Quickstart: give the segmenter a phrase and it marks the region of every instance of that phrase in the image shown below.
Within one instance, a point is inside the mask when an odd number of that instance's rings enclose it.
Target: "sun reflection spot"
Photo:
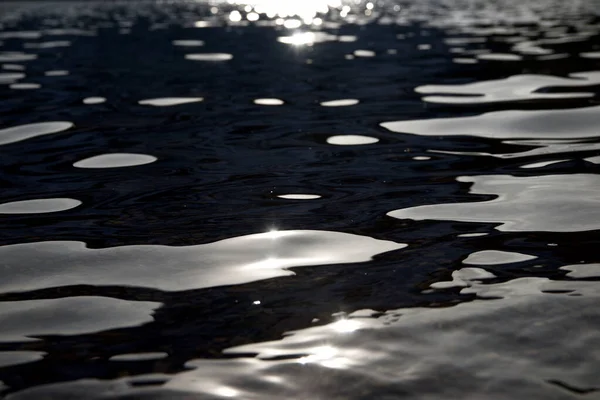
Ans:
[[[350,333],[355,331],[359,329],[361,326],[360,322],[353,320],[346,319],[342,319],[332,324],[331,325],[332,329],[339,333]]]
[[[229,20],[233,22],[239,22],[242,20],[242,16],[240,12],[236,10],[237,11],[232,11],[229,15]]]
[[[277,239],[282,237],[286,235],[286,232],[284,231],[280,231],[275,228],[272,228],[267,232],[263,234],[265,236],[264,237],[272,239]]]
[[[229,397],[229,398],[238,396],[240,392],[232,388],[226,387],[219,387],[214,391],[216,395],[224,397]]]
[[[312,32],[300,32],[294,34],[290,36],[278,37],[278,41],[282,43],[295,45],[297,46],[304,45],[308,45],[314,43],[315,39],[315,34]]]

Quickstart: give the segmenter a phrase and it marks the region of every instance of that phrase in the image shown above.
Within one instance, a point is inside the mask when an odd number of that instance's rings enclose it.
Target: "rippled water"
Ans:
[[[600,3],[596,1],[423,1],[257,0],[245,2],[17,2],[0,4],[0,158],[2,191],[0,201],[0,397],[11,399],[551,399],[597,398],[600,393],[600,254]]]

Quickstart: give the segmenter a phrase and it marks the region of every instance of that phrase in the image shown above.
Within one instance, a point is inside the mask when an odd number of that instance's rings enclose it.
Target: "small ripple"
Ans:
[[[371,144],[379,142],[379,139],[374,137],[359,135],[338,135],[327,138],[327,143],[335,145],[341,145],[345,146],[350,145],[360,145]]]
[[[21,62],[33,60],[37,59],[38,56],[35,54],[28,54],[20,52],[0,52],[0,62]]]
[[[368,50],[364,50],[358,49],[360,50],[356,50],[353,52],[354,56],[358,57],[365,58],[375,57],[376,53],[374,51]]]
[[[494,250],[483,250],[470,254],[463,262],[463,264],[476,265],[498,265],[532,260],[538,257],[530,255],[514,252],[510,252]]]
[[[305,200],[318,199],[322,197],[320,195],[310,194],[285,194],[283,195],[278,195],[277,197],[285,199],[300,200]]]
[[[105,154],[96,156],[75,162],[73,165],[78,168],[97,169],[126,167],[143,165],[155,162],[157,158],[153,156],[143,154],[123,153],[114,153],[110,154]]]
[[[355,105],[359,103],[359,99],[338,99],[340,100],[335,100],[320,102],[321,106],[328,107],[340,107],[351,106]]]
[[[228,53],[196,53],[194,54],[189,54],[185,55],[185,59],[196,61],[227,61],[233,59],[233,55]]]
[[[493,61],[519,61],[523,59],[524,58],[520,55],[507,53],[490,53],[486,54],[481,54],[476,56],[478,60]]]
[[[35,83],[14,83],[9,85],[10,88],[16,90],[33,90],[41,88],[41,84]]]
[[[78,200],[67,198],[51,198],[47,199],[40,199],[20,201],[0,204],[0,214],[33,214],[57,212],[72,209],[82,204],[82,202]]]
[[[193,47],[204,46],[205,42],[201,40],[175,40],[171,42],[174,46],[187,47]]]
[[[0,84],[11,84],[20,79],[24,78],[26,75],[23,73],[0,73]]]
[[[46,71],[45,74],[47,76],[65,76],[69,75],[69,71],[63,70],[53,70],[49,71]]]
[[[138,102],[141,105],[149,105],[159,107],[171,106],[184,104],[198,102],[202,102],[204,99],[201,97],[167,97],[165,98],[158,98],[142,100]]]
[[[103,97],[88,97],[84,99],[83,100],[82,102],[87,105],[100,104],[106,102],[107,99]]]
[[[283,105],[285,101],[275,98],[260,98],[254,100],[254,103],[258,105],[275,106]]]
[[[17,126],[9,128],[0,129],[0,145],[12,143],[21,141],[32,138],[49,134],[61,132],[69,129],[74,126],[71,122],[58,121],[56,122],[50,122],[36,123]]]

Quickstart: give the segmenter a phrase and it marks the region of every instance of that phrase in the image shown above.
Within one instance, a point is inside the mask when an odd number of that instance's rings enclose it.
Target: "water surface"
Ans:
[[[500,1],[259,1],[251,2],[5,2],[0,5],[0,182],[0,241],[0,397],[10,399],[285,399],[588,399],[600,393],[598,285],[600,229],[600,22],[598,1],[568,3],[550,0]]]

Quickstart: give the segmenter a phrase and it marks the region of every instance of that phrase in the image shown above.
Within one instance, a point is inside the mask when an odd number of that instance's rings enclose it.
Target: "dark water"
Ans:
[[[598,2],[508,1],[357,2],[265,1],[253,8],[244,4],[175,2],[87,3],[20,2],[0,4],[0,225],[0,394],[9,399],[405,399],[600,399],[600,294],[600,23]]]

